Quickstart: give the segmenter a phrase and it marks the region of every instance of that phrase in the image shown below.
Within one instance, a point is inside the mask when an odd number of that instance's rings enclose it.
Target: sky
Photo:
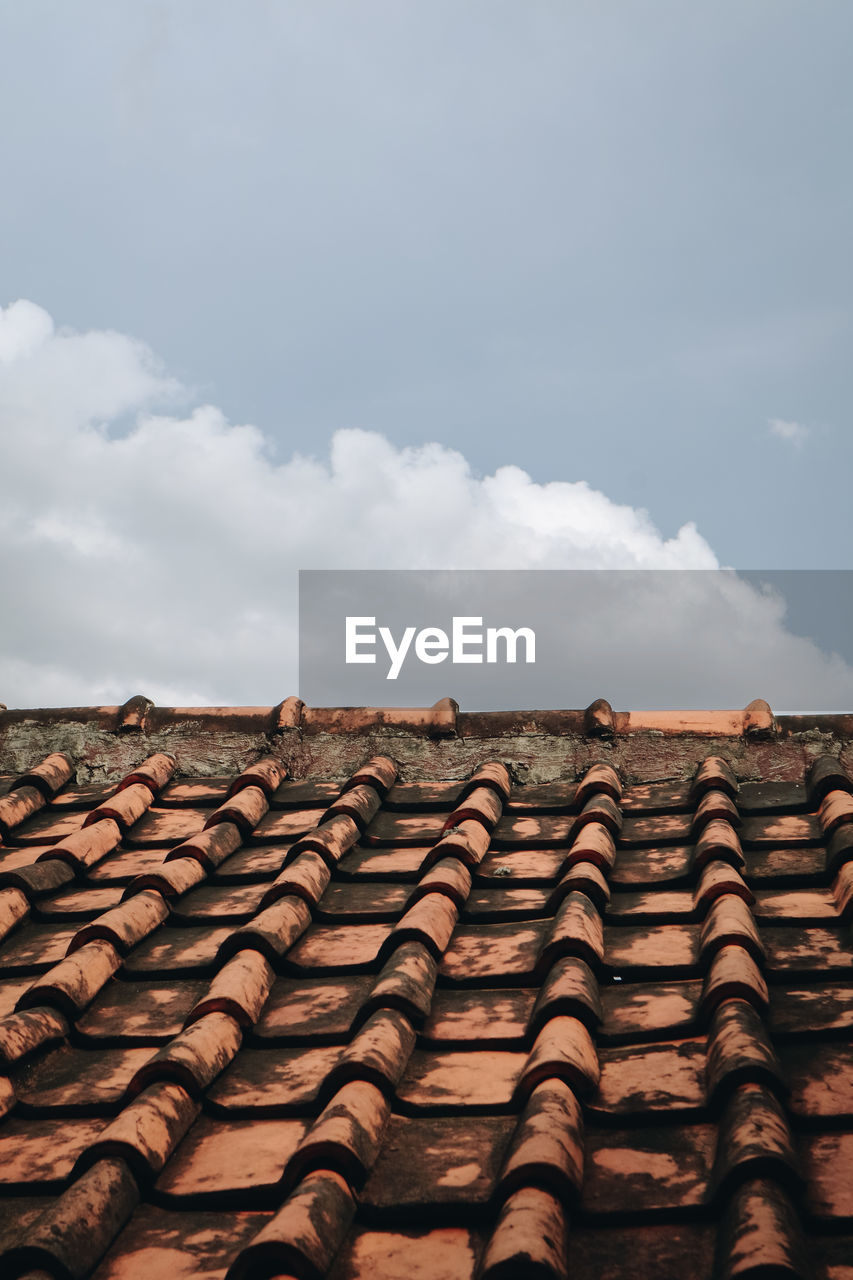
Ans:
[[[849,568],[853,295],[851,130],[853,10],[845,1],[719,3],[456,0],[166,3],[0,3],[0,437],[0,699],[11,706],[120,700],[140,690],[162,702],[275,702],[294,688],[295,575],[299,568]]]

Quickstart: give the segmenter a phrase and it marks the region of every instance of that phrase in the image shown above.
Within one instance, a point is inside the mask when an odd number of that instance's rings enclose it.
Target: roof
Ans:
[[[0,1273],[109,1280],[267,1276],[341,1280],[696,1277],[850,1276],[853,1272],[853,724],[850,717],[777,717],[760,701],[741,712],[615,714],[604,700],[583,711],[463,715],[449,698],[425,710],[307,709],[294,698],[270,708],[161,709],[138,697],[123,707],[2,712],[0,728]]]

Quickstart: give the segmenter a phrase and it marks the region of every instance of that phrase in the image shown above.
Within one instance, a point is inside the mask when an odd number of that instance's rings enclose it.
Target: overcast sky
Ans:
[[[0,3],[0,465],[4,488],[0,528],[0,699],[12,705],[118,698],[140,689],[161,700],[274,701],[291,690],[295,571],[300,567],[849,567],[853,294],[850,52],[853,8],[844,0],[591,4],[567,0],[205,3]]]

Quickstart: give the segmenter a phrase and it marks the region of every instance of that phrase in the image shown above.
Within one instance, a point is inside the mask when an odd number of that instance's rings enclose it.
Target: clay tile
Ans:
[[[287,775],[287,770],[282,761],[273,756],[265,756],[243,770],[233,781],[228,792],[229,797],[238,793],[251,785],[258,788],[270,799]]]
[[[834,882],[833,890],[839,916],[846,922],[853,916],[853,862],[849,862],[842,865]]]
[[[367,785],[374,789],[382,798],[390,789],[398,777],[398,770],[393,760],[386,756],[374,756],[358,769],[342,787],[344,793],[358,786]]]
[[[432,892],[416,901],[402,916],[384,942],[380,951],[380,959],[385,959],[401,942],[420,941],[437,960],[441,959],[449,943],[458,920],[458,909],[448,896],[440,892]]]
[[[66,863],[78,874],[90,868],[118,846],[122,834],[117,823],[110,819],[105,819],[89,828],[79,830],[50,848],[37,858],[38,862],[57,860]]]
[[[714,953],[722,947],[732,944],[740,945],[757,960],[763,959],[764,950],[750,909],[740,896],[725,894],[713,902],[701,927],[700,942],[700,954],[703,965],[707,965]]]
[[[607,874],[612,870],[615,860],[615,843],[610,831],[601,822],[593,821],[585,824],[581,827],[572,843],[563,866],[567,868],[578,862],[591,862]]]
[[[437,701],[430,710],[430,735],[439,737],[450,736],[455,736],[457,731],[458,703],[448,696]]]
[[[359,1012],[357,1023],[365,1021],[377,1010],[382,1008],[399,1010],[413,1023],[420,1023],[429,1016],[437,974],[437,962],[423,943],[415,941],[401,943],[392,953],[384,965],[366,1001]]]
[[[712,1016],[708,1037],[706,1076],[709,1099],[748,1081],[762,1083],[778,1091],[783,1087],[781,1070],[760,1017],[751,1004],[739,999],[730,999],[720,1004]]]
[[[747,737],[762,738],[769,738],[778,732],[778,725],[769,704],[763,699],[753,699],[744,710],[743,717],[743,732]]]
[[[92,1145],[81,1154],[75,1167],[75,1173],[80,1173],[104,1157],[118,1157],[124,1160],[139,1180],[147,1180],[157,1176],[165,1166],[166,1162],[198,1115],[200,1106],[181,1085],[164,1081],[150,1085],[145,1089],[109,1123]]]
[[[251,1277],[279,1275],[289,1272],[303,1280],[315,1280],[326,1275],[348,1232],[355,1214],[355,1201],[346,1180],[334,1171],[320,1170],[306,1175],[271,1220],[238,1255],[229,1268],[225,1280],[247,1280]]]
[[[789,1277],[794,1280],[813,1274],[806,1253],[797,1216],[787,1193],[781,1185],[770,1179],[756,1178],[739,1187],[728,1202],[719,1228],[715,1274],[721,1280],[746,1280],[753,1277]]]
[[[185,1025],[190,1025],[211,1012],[226,1012],[243,1028],[251,1027],[258,1019],[272,987],[275,975],[271,965],[259,951],[252,949],[245,949],[238,952],[224,964],[212,981],[206,996],[197,1003],[188,1015]]]
[[[304,705],[303,701],[295,696],[290,696],[281,702],[274,710],[272,732],[279,733],[292,729],[296,729],[300,727]]]
[[[384,1092],[393,1092],[402,1076],[415,1043],[415,1033],[406,1016],[397,1010],[380,1009],[367,1020],[341,1055],[325,1082],[322,1091],[324,1097],[332,1096],[344,1083],[355,1079],[368,1081]]]
[[[470,870],[456,857],[445,857],[433,865],[421,878],[413,893],[410,903],[416,902],[420,898],[433,893],[443,893],[452,901],[459,910],[463,910],[470,891],[472,882]]]
[[[350,1186],[357,1188],[362,1185],[378,1154],[382,1138],[391,1110],[390,1103],[374,1085],[364,1081],[351,1081],[337,1092],[308,1131],[288,1164],[287,1175],[289,1181],[298,1182],[309,1172],[321,1169],[337,1171],[343,1175]]]
[[[133,785],[140,784],[147,786],[155,797],[170,780],[175,772],[176,762],[174,757],[166,753],[155,753],[142,762],[139,766],[118,783],[117,791],[121,791]]]
[[[592,702],[584,711],[584,735],[594,737],[613,737],[615,733],[615,719],[611,704],[602,697]]]
[[[819,813],[821,824],[826,835],[830,835],[841,826],[853,823],[853,797],[847,791],[835,790],[827,793],[820,804]]]
[[[853,859],[853,826],[846,824],[837,828],[830,838],[827,845],[826,869],[831,876],[842,866]]]
[[[468,793],[467,797],[451,814],[444,825],[445,830],[456,827],[461,823],[469,819],[480,823],[491,833],[502,813],[502,799],[491,787],[481,786]]]
[[[142,783],[134,783],[103,802],[87,814],[82,824],[84,828],[105,820],[111,820],[118,824],[122,832],[126,832],[146,811],[152,804],[153,797],[150,787]]]
[[[619,835],[622,825],[622,816],[620,808],[609,796],[603,793],[593,793],[585,802],[580,813],[574,818],[569,837],[570,841],[574,840],[585,824],[595,823],[603,825],[614,837]]]
[[[578,892],[570,892],[562,902],[555,915],[550,933],[546,938],[537,963],[537,972],[544,975],[558,956],[572,955],[594,965],[602,962],[604,954],[603,925],[600,915],[586,894]]]
[[[570,955],[557,960],[551,968],[540,989],[531,1019],[531,1029],[535,1035],[550,1017],[565,1014],[578,1019],[592,1029],[603,1020],[603,1013],[598,983],[592,971],[584,961]]]
[[[0,885],[18,888],[31,900],[56,891],[72,882],[75,878],[73,869],[65,863],[56,860],[42,861],[0,873]]]
[[[705,759],[698,768],[691,787],[691,798],[694,803],[708,790],[720,790],[734,798],[737,794],[739,788],[735,775],[728,763],[720,757],[712,756]]]
[[[244,949],[259,950],[273,965],[283,956],[307,928],[311,920],[310,910],[301,898],[285,896],[260,912],[248,923],[235,930],[225,938],[219,949],[218,958],[220,963]]]
[[[0,799],[0,837],[5,839],[12,830],[45,805],[45,798],[41,790],[33,786],[21,785],[16,789]]]
[[[103,939],[113,944],[122,955],[126,954],[164,921],[169,916],[169,909],[162,895],[155,890],[144,890],[104,913],[95,920],[82,926],[69,944],[68,953],[72,953],[95,939]]]
[[[608,796],[617,804],[621,800],[622,792],[621,781],[616,771],[610,764],[601,762],[591,765],[579,782],[574,795],[574,804],[581,808],[591,796],[600,794]]]
[[[600,869],[591,862],[584,861],[573,863],[554,889],[548,901],[548,910],[554,910],[569,893],[577,891],[586,894],[600,914],[604,912],[610,900],[610,891],[606,880]]]
[[[262,898],[261,909],[271,905],[281,897],[292,896],[301,898],[310,906],[316,906],[329,884],[331,877],[331,871],[321,856],[315,852],[308,850],[301,853],[284,868]]]
[[[556,1015],[548,1020],[539,1031],[516,1089],[517,1098],[527,1098],[535,1086],[546,1079],[559,1078],[568,1084],[581,1095],[586,1095],[597,1087],[600,1075],[597,1053],[589,1031],[582,1021],[569,1015]]]
[[[249,834],[269,809],[269,802],[264,792],[258,786],[250,785],[238,792],[212,813],[205,824],[206,829],[225,822],[236,824],[244,836]]]
[[[102,1159],[76,1181],[33,1222],[25,1230],[18,1244],[7,1250],[3,1256],[5,1275],[21,1277],[27,1269],[43,1268],[53,1277],[76,1280],[90,1273],[131,1215],[139,1200],[139,1191],[128,1166],[121,1159]]]
[[[211,1012],[186,1028],[138,1069],[127,1088],[127,1097],[134,1098],[151,1084],[161,1081],[170,1081],[180,1085],[195,1097],[199,1096],[230,1063],[238,1052],[241,1041],[241,1032],[236,1020],[224,1012]]]
[[[289,854],[289,861],[304,850],[312,850],[320,854],[330,867],[334,867],[358,839],[359,831],[355,822],[348,815],[340,815],[324,823],[318,828],[302,837],[292,845]]]
[[[34,1050],[54,1041],[61,1040],[68,1036],[70,1030],[68,1020],[57,1010],[46,1006],[37,1007],[12,1014],[0,1019],[0,1061],[7,1069]]]
[[[190,838],[174,848],[166,855],[165,862],[186,858],[195,858],[208,873],[214,870],[239,847],[242,841],[240,830],[234,823],[222,822]]]
[[[726,1104],[721,1121],[712,1181],[716,1195],[729,1195],[735,1184],[757,1174],[773,1176],[780,1181],[796,1185],[799,1175],[790,1130],[783,1109],[775,1095],[760,1084],[744,1083],[735,1090]]]
[[[13,887],[8,887],[0,890],[0,940],[4,939],[29,913],[29,900],[21,889]]]
[[[567,1260],[569,1248],[567,1219],[560,1200],[548,1191],[532,1186],[521,1188],[510,1195],[503,1205],[497,1225],[485,1251],[478,1280],[562,1280],[568,1276]]]
[[[741,945],[724,945],[714,954],[705,980],[701,1004],[701,1016],[706,1020],[723,1001],[737,998],[747,1001],[761,1014],[769,1007],[769,994],[765,980],[755,961]]]
[[[692,821],[692,832],[697,835],[711,820],[720,819],[730,822],[734,827],[740,826],[741,820],[737,807],[729,796],[724,792],[718,789],[710,789],[702,795]]]
[[[697,910],[704,913],[713,901],[723,895],[735,895],[740,897],[749,905],[753,904],[754,896],[738,871],[727,862],[714,859],[705,864],[701,871],[699,880],[694,891],[694,905]]]
[[[479,865],[488,850],[490,842],[490,834],[481,823],[469,820],[465,820],[458,827],[447,830],[433,847],[424,862],[423,869],[429,869],[447,855],[457,857],[468,867],[472,869]]]
[[[72,763],[64,753],[57,752],[51,754],[20,777],[13,784],[12,789],[28,786],[36,787],[48,801],[72,776],[74,771]]]
[[[74,1019],[96,996],[120,967],[121,959],[115,947],[108,941],[99,940],[90,942],[62,960],[45,974],[39,977],[20,997],[15,1008],[19,1010],[47,1005],[56,1007],[67,1017]]]
[[[356,824],[362,833],[380,808],[381,802],[380,796],[374,788],[366,784],[361,784],[350,789],[333,801],[323,816],[321,823],[342,815],[350,817]]]
[[[574,1198],[580,1191],[583,1173],[583,1120],[580,1105],[568,1084],[556,1077],[544,1081],[532,1090],[512,1141],[500,1178],[498,1193],[501,1199],[526,1185],[544,1186],[565,1202]]]
[[[143,695],[134,695],[118,711],[116,726],[117,732],[143,732],[147,727],[147,723],[150,711],[154,708],[154,703]]]
[[[835,790],[853,791],[853,781],[841,761],[834,756],[824,755],[817,758],[809,768],[807,779],[808,794],[813,804],[819,804],[828,793]]]
[[[178,897],[205,880],[205,872],[201,863],[192,857],[182,857],[171,861],[165,861],[158,869],[138,875],[126,888],[123,898],[127,900],[138,894],[149,891],[154,891],[168,899]]]
[[[729,862],[741,871],[746,865],[739,838],[731,824],[723,820],[717,819],[709,822],[702,831],[695,844],[692,864],[694,872],[700,870],[712,859],[718,859]]]
[[[470,793],[482,787],[491,788],[504,804],[510,798],[512,782],[509,770],[502,761],[488,761],[478,766],[462,789],[460,796],[460,801],[466,799]]]

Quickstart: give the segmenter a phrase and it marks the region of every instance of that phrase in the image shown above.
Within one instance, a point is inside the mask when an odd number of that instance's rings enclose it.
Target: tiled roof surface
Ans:
[[[279,708],[161,712],[140,699],[122,709],[0,714],[0,1275],[127,1280],[269,1276],[339,1280],[715,1277],[853,1277],[853,791],[847,718],[775,719],[765,705],[706,717],[616,717],[603,702],[585,712],[460,717],[451,702],[420,712],[310,712],[292,699]]]

